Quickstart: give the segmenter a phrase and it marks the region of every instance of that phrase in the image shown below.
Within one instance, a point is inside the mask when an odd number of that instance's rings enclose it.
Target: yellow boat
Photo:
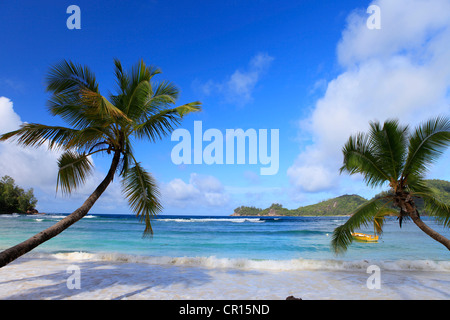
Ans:
[[[353,238],[356,240],[366,242],[378,242],[379,236],[377,235],[371,235],[360,233],[352,233]]]

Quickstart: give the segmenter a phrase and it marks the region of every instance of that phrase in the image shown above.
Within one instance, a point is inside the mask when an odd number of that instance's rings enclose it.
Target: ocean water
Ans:
[[[303,260],[305,268],[345,268],[358,267],[350,262],[375,261],[385,264],[397,264],[397,268],[422,268],[425,261],[441,266],[444,271],[450,271],[450,253],[440,244],[428,237],[410,221],[406,223],[400,228],[395,218],[391,218],[386,224],[381,240],[377,243],[366,243],[354,242],[344,256],[335,256],[330,249],[331,236],[334,229],[346,221],[347,217],[239,217],[217,216],[169,216],[161,215],[151,221],[154,232],[153,237],[143,237],[144,226],[134,215],[104,215],[90,214],[58,236],[35,249],[38,252],[57,254],[80,253],[102,255],[109,255],[110,259],[131,259],[149,262],[153,260],[163,262],[167,259],[183,258],[184,263],[203,263],[211,263],[215,258],[218,265],[226,267],[227,258],[231,268],[234,262],[240,264],[253,264],[253,268],[281,268],[290,269],[303,268],[298,262]],[[24,240],[50,226],[66,215],[60,214],[46,215],[0,215],[0,249],[5,249]],[[450,238],[450,232],[431,219],[423,218],[428,225]],[[361,230],[370,234],[372,230]]]
[[[313,288],[301,294],[315,297],[313,292],[321,292],[321,297],[338,298],[360,298],[351,295],[356,288],[366,287],[367,267],[374,264],[383,271],[385,288],[391,287],[392,292],[386,290],[376,298],[398,298],[403,296],[396,291],[400,284],[406,285],[407,298],[450,298],[450,253],[444,246],[429,238],[409,220],[400,229],[395,218],[390,218],[385,226],[383,235],[378,243],[353,243],[345,255],[336,257],[329,247],[334,228],[345,222],[348,217],[274,217],[174,216],[162,215],[152,220],[153,237],[143,237],[144,225],[131,215],[110,215],[90,214],[58,236],[35,249],[32,253],[26,255],[22,263],[12,264],[6,277],[10,280],[16,277],[26,280],[23,275],[29,263],[33,281],[37,279],[36,263],[43,259],[55,268],[64,261],[68,263],[101,263],[100,269],[109,269],[104,265],[122,266],[121,272],[130,272],[134,275],[147,268],[157,268],[162,283],[175,272],[187,273],[197,271],[191,278],[200,279],[202,273],[206,277],[216,279],[201,290],[186,296],[180,296],[180,289],[152,292],[150,298],[209,298],[212,292],[223,298],[246,298],[251,293],[250,298],[281,298],[294,293],[298,286]],[[0,251],[26,239],[63,218],[64,214],[42,215],[0,215]],[[85,291],[81,298],[113,298],[110,292],[116,292],[116,296],[128,296],[113,290],[98,296],[90,296],[95,290],[96,277],[102,276],[96,273],[87,286],[93,286],[90,291]],[[22,296],[12,287],[2,287],[0,269],[0,288],[4,293],[3,298],[18,297],[39,298],[42,291]],[[450,232],[432,220],[425,217],[424,221],[431,227],[450,238]],[[337,275],[344,275],[349,288],[344,290],[341,282],[333,282]],[[126,291],[140,292],[134,298],[145,298],[144,291],[127,287]],[[280,291],[279,295],[273,296],[277,291],[263,284],[262,280],[269,281]],[[117,277],[115,284],[128,275],[116,271],[112,277]],[[235,288],[228,296],[222,296],[225,288]],[[373,298],[374,291],[365,290],[366,297]],[[241,272],[246,272],[245,282],[241,276]],[[185,285],[183,292],[191,292]],[[412,277],[405,279],[405,272]],[[444,286],[438,290],[433,290],[437,286]],[[159,286],[154,283],[152,290]]]

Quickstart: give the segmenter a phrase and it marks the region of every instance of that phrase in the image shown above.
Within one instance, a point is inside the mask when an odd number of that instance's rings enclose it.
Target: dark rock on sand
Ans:
[[[288,300],[302,300],[302,298],[297,298],[291,295],[292,296],[289,296],[285,299]]]

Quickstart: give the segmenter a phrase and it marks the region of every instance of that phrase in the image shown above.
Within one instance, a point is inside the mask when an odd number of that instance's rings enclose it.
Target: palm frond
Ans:
[[[119,168],[120,175],[122,175],[126,172],[127,172],[130,166],[134,160],[133,149],[132,144],[129,137],[125,137],[124,145],[123,150],[123,156],[120,165],[120,170]]]
[[[190,103],[179,106],[173,109],[179,114],[179,115],[182,119],[186,114],[188,114],[192,112],[197,112],[201,111],[201,103],[200,101],[197,101]]]
[[[409,174],[407,178],[405,186],[413,193],[418,192],[432,193],[433,192],[428,185],[427,185],[422,176],[418,176],[415,174]]]
[[[336,254],[340,254],[346,251],[348,247],[353,241],[352,232],[362,226],[366,227],[374,221],[374,217],[380,212],[380,207],[382,207],[383,202],[378,199],[373,199],[358,207],[355,211],[347,221],[347,222],[340,226],[335,229],[333,233],[332,238],[331,245],[333,250]]]
[[[379,235],[382,234],[386,216],[394,215],[397,214],[397,211],[393,209],[386,207],[387,204],[391,202],[392,201],[387,201],[384,206],[380,208],[376,214],[373,219],[375,233]]]
[[[128,168],[123,174],[122,186],[124,195],[128,198],[129,205],[139,218],[141,222],[144,221],[146,226],[144,231],[144,235],[149,235],[153,233],[150,221],[151,217],[154,216],[162,210],[162,207],[159,201],[159,191],[157,187],[156,182],[152,176],[147,172],[144,169],[138,162],[132,167]]]
[[[128,86],[125,92],[122,92],[128,96],[131,96],[135,90],[136,87],[143,82],[147,82],[149,83],[154,76],[161,73],[160,69],[154,66],[147,66],[142,59],[137,64],[133,65],[130,72],[127,73],[128,82]]]
[[[157,113],[150,116],[145,122],[138,124],[134,126],[134,134],[137,138],[142,139],[148,139],[153,142],[157,141],[170,134],[174,129],[174,128],[180,124],[182,117],[191,112],[197,112],[201,110],[201,102],[193,102],[171,109],[166,109],[162,110]]]
[[[103,111],[108,105],[105,107],[106,102],[101,101],[98,86],[94,75],[89,68],[65,60],[60,63],[52,67],[47,75],[46,81],[47,85],[47,91],[51,92],[52,94],[48,101],[48,109],[51,114],[56,116],[60,116],[71,125],[76,128],[86,128],[93,124],[104,124],[104,117],[95,112],[91,109],[96,109]],[[95,104],[92,103],[94,99]]]
[[[91,126],[84,129],[79,130],[77,136],[76,134],[67,145],[68,148],[74,148],[80,152],[90,153],[94,151],[97,146],[101,146],[105,147],[110,146],[112,142],[116,142],[115,136],[110,127],[103,127]]]
[[[148,118],[165,110],[171,110],[173,106],[178,98],[179,92],[178,88],[172,83],[168,81],[163,81],[156,85],[153,83],[149,83],[148,94],[145,98],[145,102],[137,107],[133,108],[133,117],[137,122],[141,123],[147,120]],[[156,87],[154,90],[154,85]]]
[[[142,59],[140,61],[131,68],[131,73],[130,78],[131,80],[130,85],[131,83],[131,88],[133,88],[133,86],[137,85],[143,81],[145,81],[149,82],[153,77],[154,76],[161,73],[161,71],[158,67],[150,65],[148,67]],[[131,90],[127,93],[130,93],[135,90]]]
[[[368,134],[360,133],[356,135],[351,136],[343,148],[343,153],[344,157],[343,161],[343,165],[340,169],[341,173],[345,171],[352,175],[358,173],[362,174],[365,182],[372,187],[376,187],[381,185],[385,182],[390,180],[389,174],[384,171],[375,154],[373,153]]]
[[[111,103],[103,96],[97,92],[82,88],[80,91],[81,100],[83,105],[86,106],[84,113],[87,116],[103,119],[111,119],[121,120],[123,119],[129,122],[131,121],[120,109],[116,107]]]
[[[0,136],[0,141],[5,141],[9,139],[16,139],[17,143],[24,146],[36,147],[40,147],[47,141],[49,149],[53,149],[66,148],[75,137],[79,134],[78,130],[57,126],[50,126],[32,123],[22,125],[20,129],[4,134]]]
[[[433,217],[438,223],[442,224],[445,228],[450,228],[450,207],[449,205],[438,200],[434,197],[429,197],[431,198],[424,198],[425,205],[425,209],[426,213]]]
[[[116,82],[118,86],[119,92],[124,93],[127,89],[129,85],[130,81],[130,79],[127,73],[125,72],[124,71],[121,63],[120,60],[119,60],[115,58],[114,61],[115,68]]]
[[[57,191],[59,186],[64,194],[69,194],[75,189],[85,182],[87,177],[92,173],[93,166],[91,162],[86,154],[81,154],[71,151],[67,151],[62,154],[58,160],[58,166],[59,168],[57,180]]]
[[[32,123],[22,125],[20,129],[4,134],[0,136],[0,141],[5,141],[14,138],[19,145],[31,147],[39,147],[47,143],[48,149],[61,150],[77,149],[76,150],[89,153],[93,151],[92,147],[108,140],[114,140],[113,136],[108,130],[108,128],[98,127],[90,127],[80,130],[79,130],[56,126],[50,126]]]
[[[116,81],[119,87],[118,94],[111,97],[111,101],[115,102],[117,107],[123,111],[130,119],[137,120],[141,119],[142,115],[146,114],[148,107],[148,102],[154,94],[151,79],[157,74],[162,73],[159,68],[152,66],[148,66],[141,60],[131,68],[131,72],[124,71],[119,60],[115,60],[115,65]]]
[[[428,169],[430,164],[434,163],[443,152],[450,144],[450,119],[443,117],[439,117],[429,120],[416,128],[409,140],[409,148],[403,175],[407,177],[412,174],[419,176],[423,176]]]
[[[177,86],[173,83],[169,81],[162,81],[157,84],[152,84],[152,86],[156,86],[156,89],[154,91],[151,102],[152,105],[161,105],[174,104],[178,100],[180,91],[179,90]]]
[[[80,88],[85,88],[98,93],[98,84],[96,81],[95,76],[87,66],[82,66],[66,60],[64,60],[50,68],[46,78],[47,86],[47,90],[55,94],[70,94],[77,93]]]
[[[84,106],[79,95],[53,94],[48,100],[47,104],[48,106],[48,111],[54,116],[59,116],[70,125],[76,128],[81,129],[86,128],[92,125],[99,125],[99,117],[95,117],[91,114],[86,113],[86,106]]]
[[[353,231],[348,228],[344,224],[336,228],[333,232],[331,244],[333,252],[337,255],[343,254],[347,249],[353,241],[352,232]]]
[[[123,106],[122,108],[129,118],[134,119],[139,119],[146,110],[145,106],[148,100],[151,95],[151,91],[152,91],[150,83],[147,81],[142,81],[135,86],[131,94],[126,96],[126,99],[122,102],[127,106]]]
[[[164,110],[159,113],[152,116],[146,121],[143,123],[135,126],[133,130],[133,134],[140,139],[148,139],[153,142],[161,139],[171,133],[178,124],[180,123],[178,117],[174,113],[169,110]]]
[[[433,192],[415,192],[414,195],[423,199],[425,206],[425,212],[432,217],[439,223],[445,227],[450,228],[450,205],[447,204],[438,200]]]
[[[407,148],[408,126],[400,126],[398,120],[386,120],[382,127],[379,122],[371,122],[370,125],[371,128],[369,132],[371,148],[371,151],[375,156],[382,171],[388,173],[391,181],[397,181],[400,177],[403,168],[404,160]]]

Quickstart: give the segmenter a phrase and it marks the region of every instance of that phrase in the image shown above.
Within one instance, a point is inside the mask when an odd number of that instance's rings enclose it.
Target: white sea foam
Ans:
[[[13,218],[18,217],[21,215],[17,213],[13,213],[11,214],[0,214],[0,218]]]
[[[203,257],[179,257],[157,256],[144,256],[116,253],[98,253],[76,252],[71,252],[67,253],[58,253],[53,255],[54,258],[76,261],[80,261],[84,260],[138,263],[157,265],[193,266],[197,267],[214,268],[225,268],[245,270],[295,271],[309,270],[334,271],[365,271],[371,265],[378,265],[382,270],[397,271],[421,271],[450,272],[450,261],[412,260],[382,261],[376,261],[358,260],[354,261],[336,260],[292,259],[288,260],[257,260],[241,258],[220,258],[215,256]]]
[[[181,222],[185,223],[200,222],[204,223],[205,222],[226,222],[241,223],[245,222],[260,223],[264,223],[265,221],[258,218],[228,218],[230,219],[224,218],[188,218],[184,219],[176,218],[158,218],[157,221],[170,222]]]
[[[290,295],[307,299],[448,299],[450,295],[448,284],[450,277],[450,267],[448,262],[414,261],[381,262],[381,290],[370,290],[366,284],[369,276],[366,272],[367,261],[342,262],[334,261],[294,260],[278,261],[272,260],[224,259],[213,257],[148,257],[118,254],[104,254],[79,252],[53,254],[31,253],[2,268],[2,280],[0,284],[0,299],[193,299],[284,299]],[[79,266],[80,290],[70,290],[67,286],[67,280],[72,274],[67,272],[68,267]],[[394,270],[385,270],[386,267]]]

